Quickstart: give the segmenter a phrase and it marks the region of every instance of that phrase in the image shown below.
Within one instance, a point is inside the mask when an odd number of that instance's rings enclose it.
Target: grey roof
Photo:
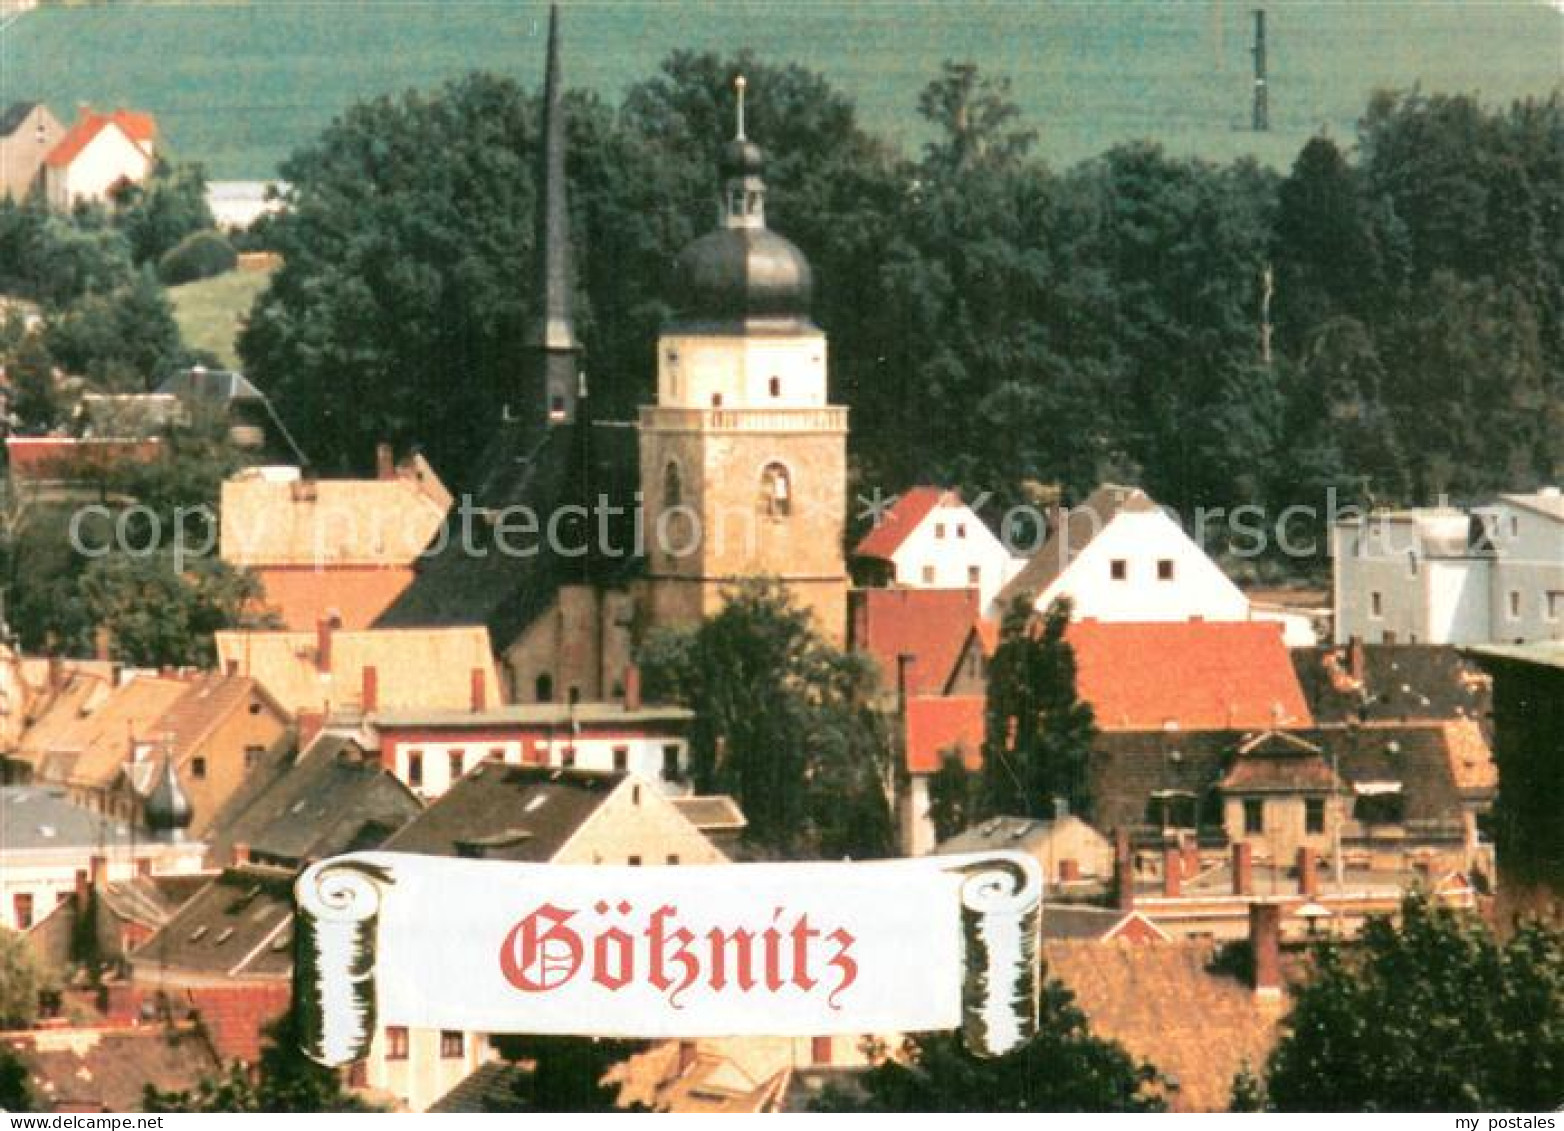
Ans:
[[[213,840],[213,850],[222,860],[235,844],[246,844],[257,859],[294,866],[346,852],[375,848],[422,811],[421,803],[399,780],[346,736],[327,733],[296,761],[286,759],[270,765],[266,787],[220,816],[221,825]]]
[[[38,105],[38,101],[19,101],[9,104],[0,115],[0,137],[8,137],[20,127],[28,116]]]
[[[530,1106],[527,1101],[531,1071],[517,1064],[497,1060],[482,1064],[429,1108],[429,1112],[470,1113],[512,1112],[525,1110]]]
[[[1042,547],[1001,591],[998,598],[1001,607],[1007,607],[1018,596],[1027,592],[1038,598],[1066,570],[1093,539],[1120,513],[1156,511],[1157,505],[1140,489],[1121,485],[1105,484],[1097,489],[1080,505],[1065,511],[1062,526],[1052,531]]]
[[[1364,644],[1362,687],[1354,686],[1349,674],[1350,654],[1348,647],[1336,646],[1292,649],[1289,654],[1315,722],[1378,721],[1469,718],[1485,722],[1491,709],[1491,684],[1487,676],[1453,646],[1398,644]]]
[[[1061,939],[1096,940],[1102,937],[1131,913],[1118,909],[1079,904],[1045,904],[1042,911],[1041,930],[1044,938]]]
[[[198,366],[175,372],[163,381],[156,390],[157,394],[172,395],[184,400],[193,400],[224,404],[234,401],[253,400],[265,400],[264,394],[239,371],[210,369]]]
[[[131,955],[133,962],[193,973],[244,978],[285,978],[290,974],[292,962],[293,870],[251,865],[227,869],[179,909],[178,913]]]
[[[675,705],[650,705],[627,711],[621,702],[586,702],[573,705],[566,703],[541,703],[513,704],[477,711],[431,709],[427,710],[401,709],[375,712],[365,717],[366,724],[384,727],[486,727],[516,725],[521,726],[564,727],[574,722],[583,725],[678,722],[687,722],[694,718],[693,710]]]
[[[64,788],[44,785],[0,786],[0,851],[39,850],[128,846],[132,841],[132,831],[124,821],[112,820],[69,801]]]
[[[436,855],[548,863],[627,777],[624,773],[482,763],[383,845],[386,850]]]
[[[1460,649],[1461,653],[1474,658],[1480,663],[1487,660],[1502,661],[1554,668],[1564,669],[1564,642],[1547,641],[1525,644],[1496,644],[1467,646]]]
[[[747,827],[747,819],[735,799],[729,795],[712,795],[677,797],[671,799],[672,805],[702,833],[741,830]]]

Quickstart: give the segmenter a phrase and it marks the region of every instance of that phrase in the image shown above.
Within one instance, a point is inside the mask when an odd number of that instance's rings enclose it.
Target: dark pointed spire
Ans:
[[[153,832],[173,834],[181,832],[190,825],[193,815],[192,806],[179,781],[170,755],[164,754],[160,775],[145,798],[143,810],[146,824]]]
[[[550,6],[546,70],[537,182],[534,255],[536,317],[526,340],[528,355],[523,417],[539,412],[549,424],[572,422],[575,416],[580,367],[579,348],[573,320],[571,244],[566,175],[566,128],[559,50],[559,15],[557,4]]]

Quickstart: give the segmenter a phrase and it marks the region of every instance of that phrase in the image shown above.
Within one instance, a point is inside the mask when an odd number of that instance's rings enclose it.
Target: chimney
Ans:
[[[92,855],[89,861],[89,883],[95,889],[106,881],[106,872],[107,858],[100,855]]]
[[[1253,894],[1252,864],[1252,847],[1247,841],[1238,841],[1232,845],[1231,869],[1232,873],[1232,894],[1236,896],[1247,896]]]
[[[75,884],[74,897],[75,907],[79,912],[86,908],[90,889],[89,882],[89,874],[87,870],[76,870],[74,878]]]
[[[48,657],[48,685],[51,692],[57,694],[63,689],[65,682],[63,659],[57,653]]]
[[[323,673],[330,673],[332,665],[332,638],[335,628],[332,616],[329,614],[317,619],[317,669]]]
[[[1349,639],[1347,650],[1348,672],[1353,679],[1360,682],[1365,678],[1366,662],[1364,646],[1362,636],[1352,635]]]
[[[623,701],[625,712],[639,711],[642,707],[641,678],[639,669],[637,665],[631,664],[625,669],[623,687]]]
[[[1074,859],[1062,859],[1059,863],[1059,883],[1073,883],[1080,879],[1079,863]]]
[[[382,441],[376,445],[376,478],[382,481],[394,480],[396,476],[396,470],[391,444]]]
[[[1134,909],[1135,900],[1134,871],[1128,832],[1120,828],[1115,835],[1115,856],[1114,870],[1116,902],[1118,909],[1128,912]]]
[[[1318,875],[1316,865],[1316,850],[1308,845],[1298,848],[1297,860],[1298,880],[1298,893],[1307,897],[1318,896]]]
[[[367,715],[378,710],[378,668],[373,665],[366,665],[362,670],[361,709]]]
[[[1182,851],[1176,846],[1169,846],[1164,851],[1164,897],[1169,898],[1177,898],[1181,896],[1182,867],[1183,855]]]
[[[235,842],[232,846],[232,851],[233,865],[238,866],[250,863],[250,847],[247,843],[239,842]]]
[[[297,715],[298,746],[300,751],[306,750],[323,728],[324,722],[324,713],[319,711],[300,711]]]
[[[1184,876],[1192,879],[1199,874],[1201,865],[1198,841],[1195,835],[1191,833],[1182,839],[1182,868]]]
[[[692,1040],[681,1040],[678,1045],[678,1066],[681,1076],[696,1064],[698,1053],[698,1044]]]
[[[230,677],[237,677],[240,673],[240,668],[239,661],[235,659],[229,659],[225,666],[226,675]]]
[[[1257,998],[1279,998],[1281,993],[1280,956],[1280,906],[1275,903],[1254,902],[1249,905],[1249,932],[1253,963],[1254,991]]]
[[[486,681],[484,668],[478,667],[473,667],[470,673],[470,696],[471,710],[475,713],[484,711],[486,707]]]
[[[112,657],[112,632],[106,625],[100,625],[95,629],[93,638],[94,644],[94,658],[99,661],[108,662]]]

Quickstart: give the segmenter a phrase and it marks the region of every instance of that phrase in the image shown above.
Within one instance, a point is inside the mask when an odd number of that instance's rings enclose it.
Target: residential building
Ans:
[[[308,631],[333,613],[349,631],[367,629],[414,579],[416,561],[440,530],[453,499],[423,457],[416,455],[400,466],[394,466],[389,448],[381,447],[376,479],[306,479],[293,467],[251,467],[226,480],[222,487],[220,556],[228,563],[250,569],[262,583],[265,606],[277,615],[286,629]]]
[[[961,647],[979,616],[979,591],[974,588],[930,589],[896,588],[855,589],[849,594],[850,622],[848,647],[875,659],[880,687],[886,699],[941,693]]]
[[[486,764],[476,767],[383,846],[390,851],[470,858],[563,864],[680,865],[725,863],[727,858],[656,787],[633,774]],[[482,1033],[449,1033],[384,1026],[377,1031],[368,1058],[357,1071],[356,1083],[373,1091],[390,1094],[411,1110],[425,1110],[494,1055]]]
[[[1452,646],[1366,643],[1360,638],[1341,646],[1295,649],[1289,652],[1311,713],[1319,723],[1451,720],[1471,720],[1487,728],[1492,704],[1492,680],[1487,672]]]
[[[932,851],[938,855],[953,855],[999,851],[1022,852],[1037,859],[1050,883],[1065,887],[1083,880],[1107,881],[1113,876],[1114,846],[1110,840],[1080,818],[1061,810],[1052,819],[1044,820],[1022,817],[998,817],[990,818],[940,842]]]
[[[278,454],[303,462],[303,457],[277,416],[267,396],[240,372],[197,365],[186,369],[177,370],[164,379],[151,396],[173,397],[179,405],[181,423],[226,422],[228,443],[252,456]]]
[[[20,201],[41,183],[45,159],[64,136],[64,128],[44,103],[35,101],[13,102],[0,113],[0,196]]]
[[[25,1068],[33,1106],[27,1110],[46,1113],[121,1113],[142,1110],[144,1090],[150,1084],[164,1091],[194,1091],[203,1080],[219,1077],[225,1066],[200,1027],[194,1021],[171,1025],[46,1028],[0,1035],[0,1047],[13,1054]]]
[[[381,710],[440,708],[480,710],[502,701],[501,689],[486,630],[481,627],[349,630],[332,617],[321,619],[313,632],[258,630],[219,631],[215,635],[219,664],[226,671],[253,678],[291,714],[326,715],[341,711],[362,712],[366,685],[372,686],[373,703]]]
[[[1002,587],[1022,568],[1023,561],[1013,556],[955,490],[926,486],[916,487],[899,496],[852,552],[865,585],[917,589],[976,589],[979,609],[985,617],[999,619],[1003,612],[996,600]]]
[[[923,855],[934,847],[937,837],[930,811],[930,780],[942,769],[947,758],[957,759],[968,772],[979,772],[982,767],[985,699],[980,695],[957,696],[918,696],[907,699],[902,717],[904,770],[897,800],[898,841],[905,855]]]
[[[65,212],[81,202],[107,202],[121,185],[142,182],[153,170],[157,157],[158,127],[150,114],[121,109],[105,114],[84,106],[77,119],[45,157],[43,173],[46,198],[52,208]]]
[[[1564,496],[1552,486],[1531,494],[1499,494],[1493,501],[1466,509],[1448,507],[1372,512],[1340,518],[1332,528],[1335,641],[1341,645],[1356,637],[1369,642],[1455,644],[1564,640]]]
[[[157,837],[133,830],[126,822],[89,810],[69,800],[61,787],[46,785],[0,786],[0,926],[17,931],[29,931],[59,906],[94,883],[120,883],[142,875],[187,875],[199,872],[203,866],[204,846],[183,838]]]

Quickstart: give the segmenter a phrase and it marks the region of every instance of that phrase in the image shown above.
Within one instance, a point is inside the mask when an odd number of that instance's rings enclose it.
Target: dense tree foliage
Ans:
[[[525,1071],[516,1074],[513,1087],[508,1094],[486,1096],[487,1110],[498,1112],[610,1112],[618,1110],[619,1087],[603,1082],[610,1069],[646,1047],[645,1042],[582,1037],[535,1035],[502,1035],[491,1038],[502,1059],[526,1065]]]
[[[1069,990],[1056,980],[1049,979],[1042,992],[1038,1032],[1028,1043],[1003,1056],[983,1059],[968,1052],[954,1033],[916,1035],[907,1041],[899,1058],[886,1058],[861,1079],[862,1096],[831,1088],[816,1104],[813,1110],[901,1112],[1138,1112],[1163,1110],[1163,1103],[1149,1088],[1158,1076],[1153,1065],[1136,1064],[1120,1044],[1095,1036]]]
[[[852,464],[857,483],[892,490],[936,478],[1015,501],[1028,483],[1057,484],[1070,501],[1106,477],[1133,478],[1187,516],[1190,508],[1339,501],[1399,502],[1536,484],[1560,473],[1564,290],[1564,100],[1557,96],[1493,110],[1466,96],[1376,95],[1354,147],[1315,137],[1283,177],[1243,160],[1226,165],[1170,156],[1151,144],[1123,145],[1062,172],[1043,165],[1005,83],[966,63],[947,63],[914,106],[934,135],[915,159],[865,132],[851,103],[816,74],[755,59],[680,52],[627,93],[618,115],[588,95],[572,95],[571,179],[588,368],[600,411],[622,419],[651,392],[653,336],[667,308],[667,268],[678,248],[710,223],[717,150],[731,131],[731,78],[741,71],[750,79],[750,133],[768,149],[769,219],[811,255],[819,282],[815,315],[832,336],[833,394],[853,408]],[[435,92],[356,106],[288,164],[295,209],[270,229],[288,263],[257,307],[243,354],[324,466],[368,465],[375,439],[422,443],[460,485],[514,380],[521,331],[534,298],[528,271],[537,103],[510,83],[478,75]]]
[[[775,580],[763,579],[741,583],[729,593],[724,609],[697,629],[656,634],[642,653],[649,695],[699,707],[690,738],[696,791],[729,793],[737,799],[749,822],[746,837],[757,852],[805,857],[879,856],[890,851],[892,830],[885,786],[889,746],[884,720],[870,706],[876,683],[869,659],[837,650],[816,635],[808,615]]]
[[[1283,1111],[1552,1111],[1564,1100],[1564,932],[1531,922],[1502,942],[1474,915],[1432,905],[1416,895],[1404,903],[1399,926],[1384,918],[1369,922],[1355,947],[1326,947],[1319,952],[1313,974],[1300,989],[1270,1061],[1267,1084],[1270,1105]]]
[[[115,223],[129,242],[133,260],[137,265],[154,264],[189,235],[214,227],[214,219],[207,202],[207,184],[204,170],[198,165],[174,166],[160,160],[146,181],[122,185],[114,200]]]
[[[980,816],[997,815],[1039,817],[1052,816],[1054,799],[1065,800],[1074,812],[1086,812],[1090,802],[1086,770],[1095,728],[1092,709],[1077,697],[1074,653],[1064,636],[1071,616],[1068,601],[1057,602],[1040,616],[1033,611],[1031,599],[1023,594],[1006,610],[999,642],[989,666],[985,719],[983,781]]]
[[[13,1113],[32,1111],[32,1099],[29,1068],[26,1064],[10,1046],[0,1046],[0,1111]]]

